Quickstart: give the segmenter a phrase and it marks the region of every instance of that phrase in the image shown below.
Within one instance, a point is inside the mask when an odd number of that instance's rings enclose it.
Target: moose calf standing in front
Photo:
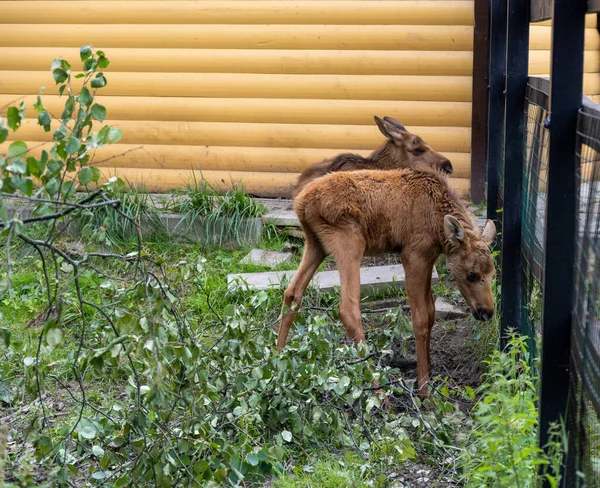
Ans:
[[[445,254],[456,283],[476,319],[486,321],[494,315],[494,305],[491,284],[496,271],[489,246],[496,233],[494,223],[488,220],[482,232],[477,229],[463,203],[448,186],[444,178],[432,173],[407,169],[390,171],[368,170],[332,173],[313,181],[297,196],[294,206],[306,238],[302,263],[284,295],[284,307],[277,344],[281,350],[284,346],[304,292],[319,265],[327,255],[332,255],[340,272],[341,288],[339,316],[350,337],[357,343],[365,340],[360,309],[360,268],[362,256],[398,251],[406,274],[406,287],[416,344],[419,394],[426,395],[431,372],[430,349],[431,330],[435,319],[435,308],[431,285],[432,268],[440,254]]]

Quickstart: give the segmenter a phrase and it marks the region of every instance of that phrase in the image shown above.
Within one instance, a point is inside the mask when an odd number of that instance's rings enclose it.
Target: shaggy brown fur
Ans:
[[[341,291],[339,315],[350,337],[357,343],[365,340],[360,311],[360,264],[363,256],[398,251],[406,274],[406,291],[410,307],[417,352],[418,383],[421,394],[426,394],[430,371],[430,337],[435,315],[435,308],[431,288],[432,268],[440,254],[446,254],[448,267],[453,274],[457,285],[475,317],[480,320],[489,320],[494,314],[494,305],[491,284],[495,271],[489,244],[495,236],[495,227],[491,220],[487,222],[482,233],[476,227],[471,216],[460,199],[452,192],[444,178],[433,173],[406,169],[389,171],[371,170],[332,173],[309,183],[296,199],[294,206],[306,237],[304,255],[299,269],[284,295],[284,312],[291,307],[282,317],[277,346],[283,348],[303,294],[318,266],[327,255],[332,255],[339,269],[341,281]]]
[[[366,158],[354,153],[343,153],[332,159],[327,159],[311,166],[304,170],[292,192],[293,200],[309,182],[331,172],[360,170],[369,169],[384,170],[408,168],[438,172],[442,174],[451,174],[453,170],[451,162],[444,156],[436,152],[417,135],[410,133],[397,120],[385,116],[383,120],[376,116],[374,118],[381,132],[388,140]]]

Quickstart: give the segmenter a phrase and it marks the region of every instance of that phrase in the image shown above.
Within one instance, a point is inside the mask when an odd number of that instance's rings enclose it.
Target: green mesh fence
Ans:
[[[572,454],[567,467],[571,486],[600,487],[600,280],[600,105],[587,102],[579,114],[578,129],[577,155],[580,161],[579,188],[579,231],[576,241],[576,253],[573,323],[571,346],[571,389],[567,421],[569,433],[569,448]]]
[[[522,284],[522,303],[521,332],[529,338],[532,359],[536,354],[536,337],[540,332],[542,313],[542,297],[544,274],[544,250],[545,226],[546,187],[549,135],[549,130],[546,126],[549,103],[549,81],[541,78],[530,78],[527,88],[524,111],[526,131],[524,141],[526,148],[524,152],[523,171],[521,260]]]

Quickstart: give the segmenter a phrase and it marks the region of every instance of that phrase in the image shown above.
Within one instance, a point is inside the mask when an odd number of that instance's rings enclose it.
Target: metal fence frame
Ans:
[[[596,414],[600,414],[600,398],[586,396],[585,371],[581,369],[581,361],[570,354],[598,354],[596,378],[600,378],[600,352],[584,347],[592,324],[596,328],[600,307],[584,316],[576,313],[582,304],[575,299],[575,290],[581,290],[580,259],[590,260],[589,238],[587,255],[581,250],[578,226],[579,207],[578,184],[582,131],[577,125],[589,111],[597,111],[600,131],[600,105],[582,104],[584,31],[586,12],[599,12],[600,0],[476,0],[489,4],[488,70],[488,131],[486,168],[488,217],[496,221],[501,232],[499,242],[501,261],[502,302],[501,307],[501,348],[509,328],[535,336],[535,331],[526,327],[528,320],[524,310],[528,303],[521,293],[530,289],[531,280],[535,280],[541,290],[540,351],[539,445],[543,448],[547,446],[549,425],[554,422],[566,422],[571,448],[563,465],[563,486],[581,486],[575,471],[585,467],[585,449],[589,427],[581,417],[589,400],[594,407]],[[551,79],[528,78],[529,23],[552,19]],[[541,158],[547,156],[545,209],[538,208]],[[600,300],[600,239],[592,254],[599,283],[592,291],[593,301]],[[543,213],[543,232],[538,233],[538,218]],[[587,135],[588,139],[596,141],[600,150],[600,135]],[[588,486],[600,486],[600,481],[588,481]],[[597,171],[600,180],[600,160]]]

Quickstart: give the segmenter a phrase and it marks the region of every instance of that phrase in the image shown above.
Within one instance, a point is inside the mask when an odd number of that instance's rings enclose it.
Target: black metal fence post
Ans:
[[[471,139],[471,199],[476,205],[485,201],[487,158],[487,136],[489,64],[489,14],[490,4],[489,0],[475,0],[474,9],[473,69]]]
[[[507,20],[506,83],[505,115],[506,119],[505,134],[505,146],[502,227],[502,289],[500,345],[502,350],[506,344],[506,332],[510,328],[520,331],[521,319],[521,296],[522,292],[520,263],[521,237],[521,206],[523,163],[524,155],[525,119],[523,113],[528,76],[529,46],[529,2],[518,0],[509,0]]]
[[[586,0],[554,0],[552,35],[550,109],[550,135],[547,183],[545,275],[544,285],[542,325],[540,413],[540,447],[546,447],[550,423],[563,419],[566,412],[569,383],[569,362],[573,300],[575,249],[575,241],[577,229],[577,214],[576,177],[577,173],[576,142],[577,116],[582,103],[584,35],[586,6]]]
[[[500,206],[501,172],[503,168],[504,145],[505,101],[504,94],[506,59],[506,33],[507,11],[507,0],[491,0],[490,19],[489,87],[488,110],[487,183],[487,218],[498,222],[498,210]]]

